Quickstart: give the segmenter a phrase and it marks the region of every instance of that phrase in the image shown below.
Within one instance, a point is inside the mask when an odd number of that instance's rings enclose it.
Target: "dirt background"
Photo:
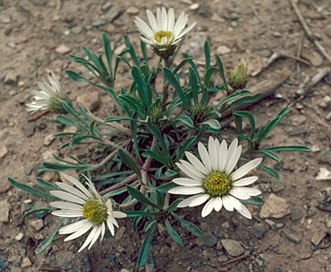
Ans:
[[[135,14],[146,19],[145,8],[153,10],[160,4],[175,8],[177,16],[182,10],[188,13],[190,22],[196,21],[197,25],[186,39],[183,50],[196,56],[197,61],[203,63],[203,41],[208,38],[213,53],[221,54],[226,67],[234,66],[242,55],[246,58],[251,74],[261,69],[273,53],[287,54],[257,76],[249,78],[249,87],[265,80],[272,86],[285,80],[273,95],[259,103],[253,110],[262,124],[286,105],[297,102],[292,111],[281,123],[267,140],[268,145],[288,144],[304,144],[313,149],[311,153],[281,153],[282,163],[266,162],[277,167],[281,176],[279,181],[262,172],[258,185],[269,208],[256,207],[251,221],[230,213],[213,213],[202,220],[199,208],[192,213],[183,210],[183,215],[201,227],[207,235],[198,239],[182,231],[185,238],[185,247],[179,247],[169,238],[161,227],[152,244],[154,257],[145,271],[180,271],[269,271],[274,272],[297,271],[330,271],[331,190],[330,179],[331,161],[330,144],[331,94],[330,90],[331,76],[327,76],[301,97],[297,93],[301,83],[330,64],[307,38],[288,0],[190,1],[113,1],[43,0],[19,1],[0,0],[0,193],[0,271],[133,271],[142,233],[131,233],[131,221],[120,221],[122,226],[115,237],[96,244],[91,250],[76,254],[83,240],[63,243],[63,237],[57,236],[53,246],[40,255],[34,253],[35,248],[50,232],[58,219],[51,216],[22,218],[23,211],[47,204],[10,186],[6,179],[10,176],[33,186],[41,162],[50,159],[52,152],[65,157],[66,151],[59,150],[61,139],[52,140],[50,135],[61,130],[48,122],[56,117],[50,113],[34,122],[28,122],[29,115],[26,110],[26,104],[32,100],[31,90],[37,89],[37,84],[50,70],[59,75],[63,87],[75,101],[95,100],[97,104],[96,114],[106,107],[111,107],[111,101],[105,96],[99,96],[92,87],[72,82],[65,76],[64,70],[69,68],[81,71],[80,67],[70,61],[66,55],[70,53],[81,56],[80,47],[86,46],[93,51],[102,52],[101,33],[107,32],[116,51],[123,48],[123,34],[127,33],[134,44],[139,45],[139,35],[133,23]],[[331,54],[331,9],[330,0],[299,0],[298,6],[316,38],[329,54]],[[329,175],[329,180],[316,180],[320,168],[324,168],[324,177]],[[55,181],[58,177],[53,174],[43,174],[45,179]],[[298,57],[308,63],[296,62],[292,57]],[[75,150],[76,154],[82,154],[83,150]],[[301,44],[302,52],[297,54]]]

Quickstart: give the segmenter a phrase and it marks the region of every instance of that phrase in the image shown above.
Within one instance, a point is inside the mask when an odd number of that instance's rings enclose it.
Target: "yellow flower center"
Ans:
[[[164,36],[167,40],[167,41],[173,36],[172,32],[168,31],[164,31],[162,30],[157,32],[154,34],[154,38],[158,43],[159,41],[159,44]]]
[[[100,202],[97,198],[93,198],[88,200],[87,200],[85,204],[83,206],[83,216],[94,224],[96,225],[100,225],[107,220],[107,208],[105,204],[101,203]]]
[[[216,196],[220,196],[228,194],[231,188],[231,185],[232,181],[229,175],[223,172],[215,171],[211,172],[213,173],[208,174],[205,178],[203,182],[203,186],[205,190],[209,195]]]

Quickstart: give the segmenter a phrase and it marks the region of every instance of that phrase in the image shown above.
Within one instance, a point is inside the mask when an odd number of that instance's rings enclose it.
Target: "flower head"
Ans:
[[[61,86],[59,81],[56,75],[52,71],[51,75],[48,75],[48,82],[44,79],[42,82],[38,82],[38,85],[41,90],[39,91],[32,91],[33,96],[34,94],[34,99],[31,103],[27,104],[27,110],[32,113],[36,112],[40,110],[45,110],[47,109],[59,113],[64,111],[62,103],[66,102],[71,105],[71,101],[67,95],[61,90]]]
[[[50,191],[51,194],[63,200],[64,201],[57,201],[49,203],[51,206],[59,209],[52,212],[53,215],[70,218],[73,217],[82,217],[83,219],[58,229],[60,234],[70,234],[64,241],[72,240],[84,235],[88,230],[92,229],[78,252],[79,252],[88,246],[89,250],[100,236],[100,241],[103,239],[107,225],[112,235],[116,234],[114,226],[118,227],[118,224],[115,218],[125,218],[126,214],[118,211],[114,211],[110,199],[105,199],[99,195],[91,181],[87,179],[87,184],[90,190],[84,187],[79,181],[72,177],[67,175],[64,175],[67,180],[71,182],[74,186],[69,185],[64,183],[58,182],[56,184],[61,190]]]
[[[179,203],[178,207],[192,207],[200,205],[207,202],[202,210],[202,217],[209,215],[213,209],[218,212],[223,207],[229,211],[237,210],[241,214],[246,217],[251,219],[251,213],[239,200],[246,200],[262,193],[258,189],[243,187],[253,183],[259,178],[256,176],[243,177],[250,171],[256,167],[261,163],[262,159],[260,158],[250,161],[236,170],[234,170],[241,155],[242,147],[240,144],[238,147],[238,140],[234,139],[228,148],[225,139],[221,143],[216,139],[209,136],[208,151],[201,142],[197,145],[201,161],[190,152],[185,152],[188,161],[182,160],[176,165],[189,177],[185,178],[177,178],[172,181],[180,186],[169,190],[169,194],[192,195]]]
[[[135,23],[139,30],[142,35],[141,39],[146,43],[152,45],[157,53],[162,54],[162,52],[169,55],[172,55],[177,45],[181,40],[195,25],[195,23],[190,24],[192,25],[187,26],[188,16],[182,11],[175,23],[175,13],[173,8],[171,8],[167,11],[163,6],[162,9],[158,8],[157,7],[156,18],[150,10],[146,10],[149,23],[149,25],[142,20],[141,18],[137,17],[135,19]]]
[[[229,80],[229,85],[235,90],[241,89],[245,87],[247,82],[248,75],[247,70],[247,65],[244,59],[242,58],[241,58],[239,63],[234,69],[230,71]]]

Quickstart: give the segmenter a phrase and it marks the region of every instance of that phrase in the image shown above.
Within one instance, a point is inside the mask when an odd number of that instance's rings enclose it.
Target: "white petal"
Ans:
[[[83,204],[84,205],[86,201],[78,197],[67,192],[59,191],[50,191],[51,194],[61,199],[75,203],[79,204]]]
[[[59,182],[55,182],[56,185],[63,190],[85,200],[86,200],[90,197],[88,197],[83,193],[79,190],[70,185],[69,185],[65,183]]]
[[[176,164],[179,168],[181,170],[188,176],[192,178],[197,180],[201,180],[204,176],[201,172],[194,168],[191,164],[186,161],[182,160],[180,160],[180,163],[176,163]]]
[[[92,239],[88,248],[89,250],[97,240],[100,235],[102,232],[102,225],[101,225],[97,227],[96,226],[96,231],[93,237],[92,238]]]
[[[82,213],[81,211],[67,210],[55,210],[57,211],[52,211],[52,214],[56,216],[63,217],[69,217],[67,218],[76,217],[82,217]]]
[[[225,209],[229,211],[233,211],[235,207],[235,209],[240,209],[241,206],[239,200],[238,200],[233,197],[229,195],[226,195],[222,197],[223,205]]]
[[[239,204],[241,204],[241,208],[237,210],[240,214],[249,219],[252,219],[252,216],[249,210],[241,203]]]
[[[60,209],[68,210],[81,211],[82,213],[83,206],[81,205],[76,204],[68,202],[55,201],[53,202],[48,203],[53,207]]]
[[[90,198],[92,197],[91,193],[87,190],[81,182],[74,178],[66,174],[62,173],[63,177],[65,178],[73,184],[81,191],[87,196]]]
[[[201,197],[202,194],[197,194],[199,195],[195,195],[187,198],[180,202],[177,207],[180,208],[186,207],[190,206],[190,205],[192,201],[193,200],[197,198]]]
[[[210,136],[209,138],[208,145],[209,156],[211,163],[211,165],[213,170],[218,170],[218,156],[217,151],[218,153],[218,147],[216,143],[216,139],[212,139],[214,138]]]
[[[154,32],[143,20],[138,17],[135,18],[135,23],[142,35],[143,35],[147,38],[151,38],[154,37]]]
[[[245,175],[250,171],[255,168],[261,163],[262,159],[263,158],[258,158],[249,162],[242,166],[234,172],[231,175],[232,180],[235,181],[239,179]]]
[[[208,172],[211,171],[212,167],[211,169],[211,163],[208,151],[207,150],[204,145],[200,142],[199,141],[198,148],[199,154],[202,161],[204,165]]]
[[[240,144],[235,150],[230,159],[228,156],[228,161],[225,172],[229,174],[231,173],[237,164],[239,159],[241,155],[242,150],[242,146]]]
[[[101,229],[100,241],[102,241],[105,234],[105,224],[103,223],[102,222]]]
[[[92,226],[92,224],[88,219],[85,219],[78,221],[60,228],[59,231],[60,234],[67,234],[75,232],[80,229],[85,227]]]
[[[227,160],[227,144],[225,140],[224,139],[221,143],[218,156],[218,170],[220,171],[224,171],[225,169],[226,164]]]
[[[89,225],[85,225],[70,235],[63,240],[66,241],[67,241],[75,239],[85,234],[93,225],[91,224]]]
[[[234,181],[232,184],[234,186],[246,186],[251,184],[255,182],[258,178],[257,176],[252,176],[248,177]]]
[[[115,235],[115,229],[113,224],[112,223],[111,219],[109,218],[111,218],[110,216],[107,220],[107,224],[110,231],[113,236]]]
[[[202,210],[202,214],[201,212],[202,217],[205,217],[210,214],[214,207],[214,198],[211,199],[207,202]]]
[[[223,205],[223,202],[221,197],[216,197],[214,201],[214,210],[217,212],[219,212],[221,209]]]
[[[204,192],[204,189],[201,187],[186,187],[182,186],[184,187],[179,187],[173,188],[168,191],[168,193],[174,194],[185,195],[193,195],[198,194]]]
[[[200,160],[191,153],[186,151],[185,154],[188,159],[192,165],[198,169],[198,170],[204,174],[207,174],[208,172],[208,171],[204,165],[202,164]]]
[[[171,32],[173,32],[174,25],[175,21],[175,16],[174,9],[172,8],[170,8],[168,12],[168,19],[167,30]]]
[[[201,195],[197,195],[190,197],[192,198],[190,203],[189,206],[189,207],[193,207],[198,206],[202,204],[208,200],[210,196],[207,194],[203,194]]]
[[[158,31],[159,31],[158,25],[155,17],[153,13],[149,10],[146,11],[149,23],[154,33]]]
[[[88,246],[94,237],[97,231],[97,227],[93,227],[93,228],[87,237],[85,241],[81,247],[78,251],[79,252],[81,251]]]
[[[235,197],[239,199],[245,200],[250,198],[250,195],[245,192],[246,191],[240,190],[243,188],[241,187],[235,187],[231,189],[229,193],[230,194]]]
[[[189,187],[200,186],[202,185],[201,181],[198,181],[194,179],[188,178],[176,178],[172,181],[175,183],[179,185],[185,186]]]
[[[116,218],[126,218],[127,216],[127,214],[119,211],[113,211],[113,217]]]

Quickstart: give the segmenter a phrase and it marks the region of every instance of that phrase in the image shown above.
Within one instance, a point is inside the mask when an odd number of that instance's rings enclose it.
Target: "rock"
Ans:
[[[203,236],[198,238],[202,243],[202,244],[206,246],[211,247],[215,246],[217,243],[217,237],[215,237],[212,233],[208,232],[203,235]]]
[[[127,13],[131,15],[135,15],[139,14],[139,9],[136,7],[133,6],[129,7],[126,11]]]
[[[327,228],[331,228],[331,218],[330,218],[327,216],[324,221],[325,225]]]
[[[322,227],[323,228],[318,228],[317,231],[315,231],[310,241],[316,246],[318,246],[327,234],[327,230]]]
[[[14,71],[10,71],[5,77],[4,82],[5,85],[12,85],[10,86],[16,85],[16,84],[18,80],[18,76],[15,72],[14,74]]]
[[[88,109],[92,111],[96,109],[100,106],[101,102],[101,101],[99,97],[99,92],[95,91],[91,91],[91,92],[79,95],[76,100],[77,102],[78,103],[82,105],[83,107]]]
[[[112,23],[117,19],[121,17],[125,11],[125,9],[121,7],[112,7],[111,9],[106,16],[108,18],[109,18],[110,23]]]
[[[189,10],[194,11],[198,10],[200,6],[199,3],[193,3],[195,4],[191,4],[189,8]]]
[[[72,28],[71,31],[71,32],[75,34],[79,34],[83,31],[83,27],[79,26],[76,26]]]
[[[325,119],[329,121],[331,120],[331,111],[326,115]]]
[[[23,268],[30,267],[32,264],[29,258],[28,257],[24,257],[21,263],[20,267]]]
[[[106,24],[108,22],[104,21],[106,20],[100,19],[96,21],[91,24],[95,27],[97,27],[102,26]]]
[[[56,47],[55,51],[60,54],[66,54],[70,52],[71,50],[70,48],[63,44],[59,45],[58,47]]]
[[[262,207],[260,213],[260,217],[263,218],[282,218],[290,213],[289,208],[289,207],[286,200],[272,193],[272,194],[269,195],[265,201],[265,203]]]
[[[320,170],[319,171],[318,174],[315,179],[319,181],[331,180],[331,173],[327,168],[323,167],[322,167],[318,169]]]
[[[231,53],[231,49],[226,46],[222,45],[223,46],[219,46],[216,51],[217,54],[219,55],[223,55]]]
[[[240,243],[238,241],[229,239],[222,239],[221,242],[223,246],[226,251],[230,256],[237,257],[243,254],[244,253],[244,249]]]
[[[324,60],[322,56],[318,53],[314,51],[310,54],[305,56],[310,62],[314,67],[318,67],[322,65]]]
[[[0,146],[0,160],[4,158],[8,152],[8,150],[6,146],[2,144]]]
[[[35,219],[35,220],[30,221],[30,225],[36,230],[38,231],[42,229],[44,226],[43,220],[39,219]]]
[[[23,126],[23,128],[25,135],[25,136],[30,137],[34,135],[35,131],[35,126],[36,126],[35,122],[27,122],[29,123],[25,123]]]
[[[299,126],[295,128],[290,131],[289,130],[289,135],[292,136],[298,136],[304,134],[308,133],[307,132],[306,128],[303,127],[303,126]]]
[[[43,142],[44,146],[48,146],[54,141],[55,137],[54,138],[53,134],[51,134],[45,137]]]
[[[299,220],[303,217],[303,213],[301,208],[293,206],[291,206],[290,209],[290,217],[292,222]]]
[[[331,37],[331,24],[327,25],[324,29],[324,31],[325,35],[327,35],[330,39]]]
[[[290,230],[281,230],[280,232],[281,236],[285,237],[286,238],[290,241],[296,243],[300,243],[302,239],[302,235],[300,236],[296,233]]]
[[[318,162],[320,163],[327,164],[331,166],[331,151],[327,150],[325,150],[321,152],[318,158]]]
[[[1,201],[0,202],[0,222],[5,223],[9,222],[10,205],[7,201],[6,199]]]
[[[112,6],[111,2],[109,2],[105,3],[102,7],[102,11],[108,11],[111,7]]]
[[[15,236],[15,240],[18,241],[22,240],[24,236],[25,235],[21,232]]]
[[[284,190],[285,186],[283,182],[282,182],[277,179],[273,179],[271,182],[271,188],[274,193],[280,192],[280,191]]]
[[[119,241],[120,240],[121,240],[126,230],[127,229],[123,226],[121,226],[117,231],[115,235],[115,240]]]
[[[297,126],[301,125],[305,123],[307,119],[304,115],[295,115],[290,118],[292,125]]]
[[[130,272],[130,270],[123,268],[119,271],[122,272]]]
[[[255,223],[251,229],[251,232],[256,238],[261,239],[263,238],[269,229],[269,226],[265,224],[261,223]]]

